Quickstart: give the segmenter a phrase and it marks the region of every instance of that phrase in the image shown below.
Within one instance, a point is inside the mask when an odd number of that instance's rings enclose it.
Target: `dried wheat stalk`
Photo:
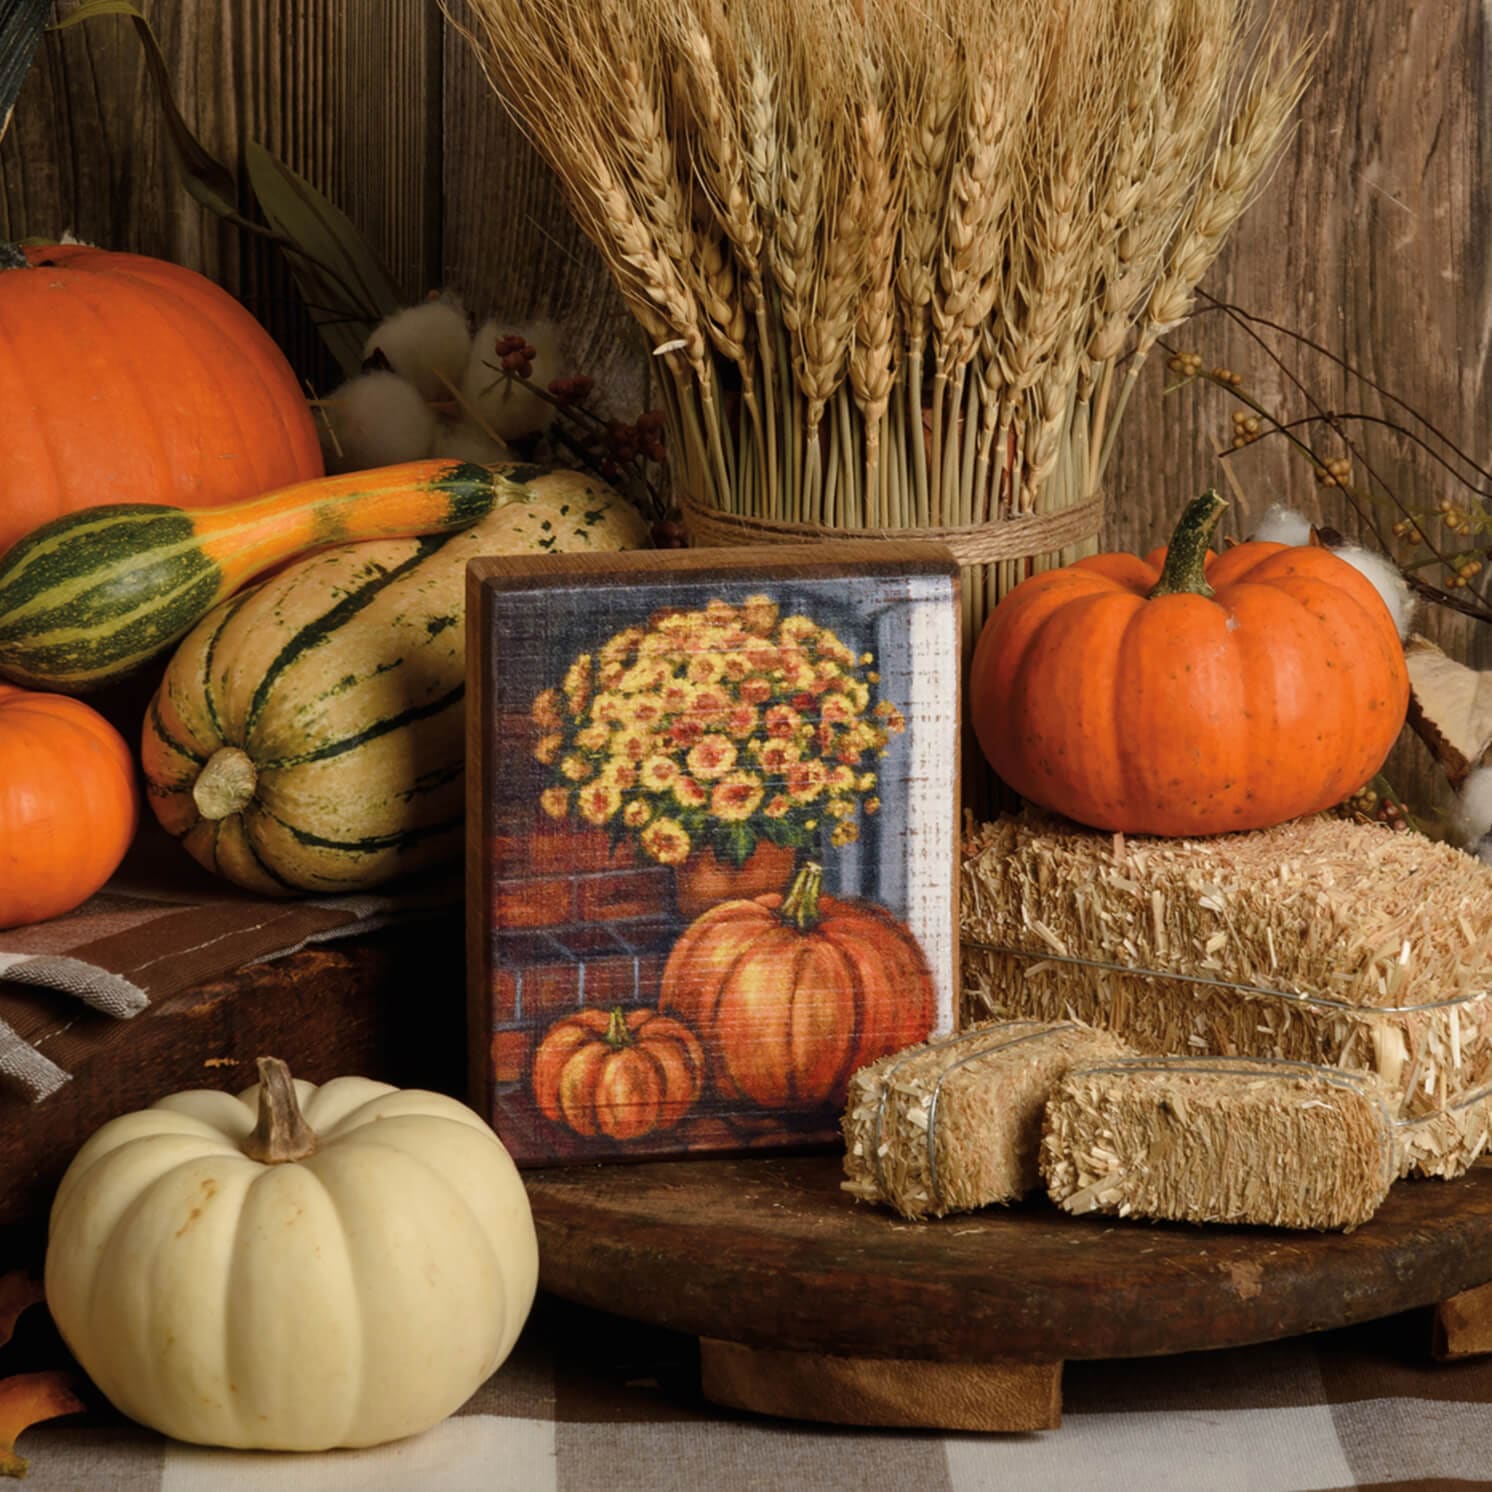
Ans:
[[[1263,183],[1303,84],[1308,49],[1289,40],[1281,11],[1256,24],[1247,0],[708,0],[444,0],[496,89],[550,164],[669,372],[664,384],[676,486],[722,512],[843,527],[960,526],[1064,508],[1096,493],[1134,374],[1158,335],[1183,316],[1225,233]],[[1030,568],[1039,558],[993,565],[970,600],[971,620]]]

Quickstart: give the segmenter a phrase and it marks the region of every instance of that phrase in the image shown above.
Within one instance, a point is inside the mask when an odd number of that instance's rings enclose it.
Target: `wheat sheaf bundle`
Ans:
[[[1091,501],[1131,384],[1156,339],[1188,315],[1195,287],[1268,172],[1304,84],[1310,47],[1291,39],[1278,9],[1244,0],[594,0],[447,0],[494,88],[551,165],[662,362],[675,484],[691,511],[760,519],[759,541],[777,524],[856,529],[972,529]],[[984,604],[995,601],[1028,567],[1008,557],[980,568]]]

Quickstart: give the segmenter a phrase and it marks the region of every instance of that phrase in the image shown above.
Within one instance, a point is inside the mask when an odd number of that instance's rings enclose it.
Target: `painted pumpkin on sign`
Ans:
[[[809,861],[798,873],[785,897],[777,893],[722,903],[695,920],[672,950],[664,971],[659,1006],[682,1017],[701,1033],[710,1055],[715,1086],[722,1095],[772,1108],[808,1108],[843,1103],[850,1074],[862,1065],[927,1037],[935,1018],[935,989],[927,961],[910,932],[881,906],[821,896],[822,867]]]
[[[1210,491],[1188,507],[1167,550],[1148,557],[1105,553],[1028,579],[995,608],[978,642],[969,677],[966,706],[981,747],[1003,781],[1030,801],[1094,828],[1131,833],[1186,837],[1262,828],[1334,806],[1371,779],[1381,766],[1405,721],[1410,686],[1394,618],[1369,580],[1326,548],[1251,541],[1210,557],[1207,546],[1225,504]]]
[[[537,1104],[546,1117],[584,1136],[604,1135],[623,1142],[675,1125],[686,1116],[701,1092],[706,1064],[698,1040],[688,1027],[647,1007],[626,1013],[619,1006],[610,1010],[586,1009],[551,1025],[535,1054],[531,1080]]]
[[[165,261],[73,244],[48,246],[0,256],[0,406],[5,412],[5,452],[0,467],[0,553],[40,524],[84,506],[125,501],[204,507],[237,501],[322,474],[322,460],[313,417],[288,362],[251,313],[202,275]]]

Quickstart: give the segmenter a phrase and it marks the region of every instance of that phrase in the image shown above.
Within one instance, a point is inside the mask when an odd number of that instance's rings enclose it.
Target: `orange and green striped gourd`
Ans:
[[[117,504],[81,509],[40,526],[0,557],[0,678],[64,693],[82,693],[127,675],[176,642],[217,604],[257,575],[308,550],[355,540],[436,534],[468,527],[507,502],[526,500],[543,468],[514,464],[489,467],[449,460],[429,459],[297,483],[245,503],[193,510],[162,504]]]

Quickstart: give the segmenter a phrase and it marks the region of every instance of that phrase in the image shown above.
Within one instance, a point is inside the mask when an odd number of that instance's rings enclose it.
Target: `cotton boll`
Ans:
[[[445,299],[427,302],[395,313],[376,327],[365,345],[365,357],[381,352],[393,371],[411,383],[426,400],[449,400],[453,389],[459,387],[473,346],[465,314],[458,303]]]
[[[1463,785],[1457,801],[1453,819],[1453,829],[1458,841],[1466,847],[1476,849],[1492,832],[1492,767],[1481,767],[1471,773]]]
[[[357,471],[427,457],[437,432],[437,416],[412,384],[390,371],[382,370],[360,375],[348,381],[327,398],[323,406],[341,454],[332,453],[331,464],[339,471]]]
[[[1311,524],[1306,517],[1283,504],[1276,503],[1268,509],[1252,536],[1255,541],[1274,542],[1295,546],[1303,546],[1311,541]]]
[[[501,374],[494,348],[499,335],[510,332],[523,336],[536,351],[528,381],[542,390],[564,373],[558,328],[552,322],[538,321],[513,327],[489,320],[474,336],[462,388],[463,400],[480,415],[481,422],[507,440],[519,439],[546,430],[556,415],[552,405]]]
[[[513,454],[507,446],[469,420],[464,419],[453,423],[444,423],[436,436],[431,453],[434,457],[473,462],[485,465],[511,460]]]
[[[1416,609],[1414,599],[1407,583],[1399,569],[1382,555],[1356,546],[1346,545],[1332,551],[1340,558],[1364,575],[1379,593],[1393,618],[1400,638],[1408,638]]]

